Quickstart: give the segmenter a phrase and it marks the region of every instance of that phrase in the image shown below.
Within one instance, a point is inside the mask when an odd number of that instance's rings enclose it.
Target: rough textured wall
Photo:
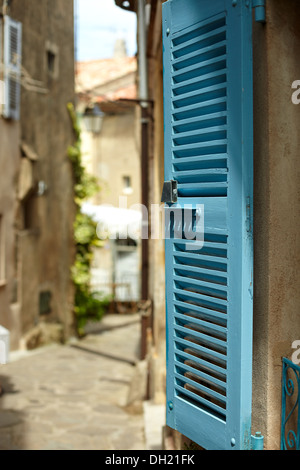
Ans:
[[[20,202],[19,235],[19,276],[21,280],[18,291],[18,301],[21,305],[22,313],[22,331],[26,332],[40,321],[40,292],[51,293],[50,312],[46,319],[57,320],[64,324],[66,334],[69,334],[72,322],[72,285],[70,279],[70,266],[73,260],[73,227],[74,210],[71,166],[67,154],[67,149],[74,139],[66,103],[74,100],[74,77],[73,0],[12,0],[9,14],[15,19],[23,23],[22,63],[26,74],[40,82],[46,93],[30,90],[22,86],[21,114],[21,141],[30,147],[37,157],[32,163],[32,175],[35,188],[29,199]],[[46,192],[38,197],[36,191],[36,186],[40,180],[46,183]],[[24,153],[23,158],[29,157]]]
[[[283,356],[290,358],[293,352],[292,341],[300,339],[299,306],[300,302],[299,267],[300,255],[299,198],[300,176],[299,172],[300,116],[300,105],[294,105],[291,100],[292,92],[291,85],[294,80],[300,80],[300,64],[299,60],[300,40],[300,4],[295,0],[288,2],[280,0],[274,2],[267,2],[267,25],[254,23],[254,232],[254,343],[253,370],[253,421],[252,432],[261,431],[265,437],[266,449],[278,449],[280,445],[281,395],[281,373]],[[156,107],[159,102],[159,89],[155,81],[157,55],[152,53],[153,60],[149,75]],[[160,157],[158,147],[155,143],[159,138],[159,117],[156,109],[156,127],[154,133],[154,168],[153,173],[157,179]],[[156,260],[155,266],[152,265],[152,293],[162,278],[157,274],[161,271],[160,262]],[[160,33],[158,28],[151,43],[159,41]],[[155,318],[154,332],[160,322],[158,313]],[[152,246],[152,253],[156,253],[156,247]],[[158,186],[156,192],[158,197]]]
[[[94,198],[96,204],[111,204],[119,208],[119,197],[127,196],[128,208],[135,204],[139,204],[141,199],[140,176],[140,161],[135,133],[135,119],[134,108],[125,113],[111,114],[107,114],[104,118],[102,128],[99,136],[88,136],[85,142],[87,153],[92,155],[90,168],[95,176],[99,179],[101,190],[98,195]],[[127,194],[124,190],[124,186],[123,177],[127,176],[131,178],[132,190]]]
[[[18,145],[19,137],[19,124],[13,122],[9,123],[0,118],[0,167],[1,171],[0,176],[0,215],[1,219],[0,248],[0,262],[1,266],[0,287],[0,324],[10,330],[11,334],[10,341],[12,346],[16,345],[18,341],[19,327],[19,320],[18,313],[10,310],[10,305],[13,296],[14,280],[16,276],[15,251],[15,244],[16,240],[14,234],[15,213],[17,200],[16,197],[17,183],[17,179],[19,167],[19,149]]]
[[[90,199],[90,203],[97,205],[112,205],[116,208],[125,208],[139,211],[141,202],[141,187],[139,145],[139,139],[136,135],[136,115],[135,106],[127,107],[104,116],[100,134],[95,134],[87,132],[82,125],[82,143],[83,163],[87,171],[98,179],[100,191]],[[127,261],[126,274],[121,266],[125,253],[114,252],[112,243],[108,240],[103,247],[95,249],[95,258],[93,264],[93,282],[104,292],[111,293],[111,282],[128,282],[131,286],[129,290],[134,297],[140,293],[140,241],[138,245],[136,258],[129,254]],[[113,212],[110,218],[113,226],[118,223]],[[124,182],[125,177],[130,178],[131,187],[127,188]],[[125,294],[125,288],[119,287],[116,295]],[[106,107],[110,106],[106,102]],[[129,236],[131,227],[129,226]]]
[[[300,171],[299,166],[300,130],[300,105],[294,105],[291,100],[292,92],[291,86],[294,80],[300,80],[300,64],[299,60],[300,40],[300,4],[295,0],[289,1],[279,0],[275,2],[267,2],[267,22],[265,26],[254,24],[254,86],[255,100],[254,104],[255,148],[254,166],[255,170],[254,189],[255,193],[254,218],[255,259],[254,330],[253,391],[253,431],[260,430],[266,436],[266,449],[278,449],[280,445],[281,391],[281,379],[282,357],[291,358],[293,340],[300,340],[300,325],[299,316],[300,294],[299,274],[300,260],[300,225],[299,221]]]
[[[164,179],[164,146],[163,87],[162,52],[161,32],[162,26],[162,21],[161,2],[159,1],[152,13],[152,19],[151,28],[148,38],[148,64],[149,70],[148,74],[150,99],[154,100],[152,109],[153,117],[150,128],[149,171],[150,204],[158,205],[162,207],[161,198]],[[166,356],[165,333],[165,319],[166,315],[165,304],[165,241],[163,237],[164,227],[161,219],[161,232],[158,239],[150,239],[149,244],[150,257],[149,270],[149,286],[150,296],[153,302],[153,349],[150,358],[150,388],[151,398],[158,403],[164,403],[165,399],[165,362]]]

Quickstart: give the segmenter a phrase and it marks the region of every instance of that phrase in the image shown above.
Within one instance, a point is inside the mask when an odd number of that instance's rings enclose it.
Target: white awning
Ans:
[[[91,216],[96,223],[98,224],[97,231],[99,238],[105,238],[104,236],[105,232],[109,238],[117,238],[115,237],[138,239],[141,237],[141,228],[142,216],[141,212],[142,211],[115,207],[110,205],[94,205],[86,202],[82,207],[82,212],[87,215]]]

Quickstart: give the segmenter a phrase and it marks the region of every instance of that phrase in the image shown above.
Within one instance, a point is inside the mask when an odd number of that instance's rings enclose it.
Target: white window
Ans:
[[[22,46],[22,24],[5,15],[1,22],[1,28],[0,32],[1,36],[1,51],[0,53],[2,74],[1,78],[4,83],[4,96],[2,110],[3,116],[8,119],[19,120],[20,116],[20,100],[21,78]]]
[[[132,194],[133,191],[132,186],[132,181],[131,176],[123,176],[123,193],[126,194]]]

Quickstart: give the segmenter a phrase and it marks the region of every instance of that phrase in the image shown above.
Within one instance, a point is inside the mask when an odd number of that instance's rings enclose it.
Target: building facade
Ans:
[[[282,413],[282,358],[295,358],[295,349],[300,336],[299,305],[299,277],[297,273],[299,266],[299,173],[298,154],[299,140],[299,108],[296,89],[300,73],[297,52],[300,40],[299,29],[300,11],[298,1],[267,1],[262,3],[266,15],[265,20],[259,16],[262,10],[253,11],[252,39],[253,51],[253,165],[254,169],[253,198],[253,285],[253,347],[250,358],[253,378],[248,382],[252,398],[251,431],[254,436],[258,430],[264,437],[264,449],[280,449]],[[151,183],[150,203],[159,203],[164,179],[164,152],[163,143],[165,138],[163,100],[168,107],[168,89],[163,92],[163,36],[162,0],[145,2],[150,10],[150,20],[146,29],[148,80],[149,97],[152,102],[153,122],[150,133],[148,172]],[[152,399],[160,400],[164,392],[163,362],[165,355],[165,320],[164,277],[170,267],[165,265],[163,241],[149,241],[152,262],[149,268],[149,290],[154,306],[152,329],[153,339],[148,362],[160,364],[152,372]],[[197,51],[191,35],[187,44],[187,66],[192,70]],[[180,416],[181,432],[172,431],[175,448],[184,448],[184,417]],[[196,2],[185,2],[184,11],[174,21],[180,27],[189,16],[189,8],[196,8]],[[119,6],[140,12],[145,6],[144,2],[133,1],[127,6],[117,0]],[[193,71],[187,85],[186,106],[193,98]],[[251,2],[224,2],[227,8],[252,7]],[[170,0],[171,11],[180,12],[180,0]],[[209,8],[208,3],[204,0],[197,7]],[[192,22],[184,27],[192,28]],[[179,50],[177,61],[181,58]],[[201,437],[197,443],[201,446]],[[168,413],[173,412],[170,406]],[[192,413],[189,419],[193,422]],[[199,51],[202,46],[199,41]]]
[[[140,141],[136,124],[138,117],[136,110],[136,82],[137,62],[135,57],[127,57],[126,46],[123,40],[117,40],[113,57],[95,61],[81,62],[77,64],[76,81],[77,111],[80,118],[83,164],[88,173],[96,178],[99,186],[99,191],[88,200],[88,210],[98,214],[96,221],[103,225],[108,237],[103,243],[103,248],[96,248],[92,271],[93,288],[108,294],[113,294],[116,300],[131,301],[140,300],[140,210],[141,194]],[[87,114],[97,108],[98,114],[93,116],[98,128],[89,125],[90,119],[86,120]],[[127,238],[123,232],[124,240],[115,240],[123,229],[129,234]],[[136,236],[131,240],[130,233]]]
[[[70,276],[70,270],[74,256],[73,223],[75,213],[72,166],[68,156],[68,146],[75,141],[67,104],[74,101],[74,45],[73,0],[44,2],[14,0],[4,3],[1,12],[1,78],[5,83],[7,94],[0,121],[1,133],[0,160],[1,176],[0,218],[1,222],[1,275],[0,298],[0,323],[10,331],[12,350],[21,347],[33,347],[40,342],[42,333],[39,329],[42,324],[57,325],[60,338],[67,338],[73,331],[73,288]]]

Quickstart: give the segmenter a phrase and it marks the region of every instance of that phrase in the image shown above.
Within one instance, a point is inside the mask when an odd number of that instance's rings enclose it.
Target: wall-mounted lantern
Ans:
[[[97,105],[93,105],[86,108],[84,113],[83,115],[83,119],[84,125],[87,131],[96,134],[100,133],[102,126],[104,115],[104,114]]]

